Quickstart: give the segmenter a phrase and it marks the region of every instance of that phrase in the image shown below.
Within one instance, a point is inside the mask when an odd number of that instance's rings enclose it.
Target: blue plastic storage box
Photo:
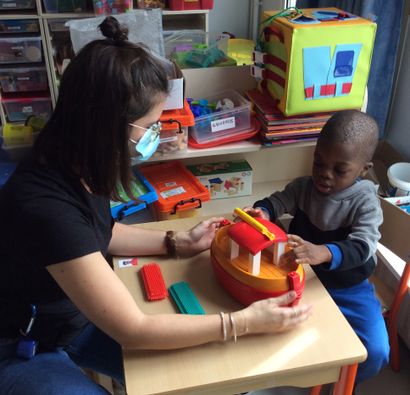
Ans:
[[[113,218],[120,221],[125,217],[146,208],[148,204],[158,200],[158,197],[156,192],[152,186],[144,176],[136,170],[134,170],[135,180],[133,181],[132,188],[133,193],[139,198],[139,201],[130,200],[125,203],[121,202],[111,201],[110,203],[111,209],[111,213]],[[128,197],[123,190],[119,193],[124,200],[128,199]]]

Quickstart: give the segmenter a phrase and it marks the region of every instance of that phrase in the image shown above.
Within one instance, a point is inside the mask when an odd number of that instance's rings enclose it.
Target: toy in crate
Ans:
[[[237,134],[245,130],[249,130],[251,125],[250,116],[250,108],[251,104],[241,95],[233,89],[224,91],[208,97],[196,100],[189,100],[190,105],[195,118],[195,125],[189,128],[190,136],[197,142],[201,144],[211,142]]]
[[[283,263],[281,258],[288,250],[286,233],[276,225],[264,219],[252,217],[237,207],[234,211],[242,221],[222,226],[217,232],[211,246],[211,260],[216,277],[221,284],[233,297],[244,305],[248,305],[257,300],[279,296],[291,290],[297,292],[297,297],[293,304],[297,304],[302,296],[305,280],[305,275],[302,265],[297,264],[294,260],[287,260]]]
[[[272,97],[279,101],[278,108],[287,116],[300,114],[339,110],[353,108],[362,108],[370,67],[376,28],[376,24],[368,20],[335,8],[320,8],[318,9],[297,9],[265,12],[258,49],[254,54],[255,65],[251,68],[253,76],[260,78]]]
[[[137,201],[129,199],[122,187],[120,187],[120,196],[125,202],[110,201],[110,204],[112,217],[120,221],[125,217],[141,210],[145,209],[147,205],[157,200],[158,197],[154,189],[148,181],[142,174],[135,170],[134,171],[134,179],[132,182],[131,190],[134,196],[138,197]]]
[[[203,32],[185,32],[183,33],[177,33],[167,39],[166,44],[167,49],[166,52],[170,52],[171,59],[175,62],[182,68],[201,68],[227,66],[236,65],[236,61],[227,55],[229,35],[225,34],[220,34],[216,35]]]
[[[132,0],[93,0],[93,4],[94,10],[95,15],[106,15],[119,14],[131,11],[133,8],[133,4]]]
[[[213,9],[214,4],[214,0],[170,0],[168,1],[170,10],[185,10],[206,9]]]

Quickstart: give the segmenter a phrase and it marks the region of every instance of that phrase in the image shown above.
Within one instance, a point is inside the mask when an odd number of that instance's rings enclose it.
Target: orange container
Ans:
[[[185,151],[187,149],[188,139],[188,127],[193,126],[195,123],[194,117],[190,109],[188,102],[185,99],[184,103],[184,107],[180,109],[163,111],[160,120],[162,124],[162,127],[160,135],[160,143],[153,157],[165,157],[177,152]]]
[[[170,162],[146,166],[140,168],[141,173],[144,175],[156,191],[158,195],[158,200],[150,205],[157,220],[173,219],[191,217],[197,215],[201,207],[203,202],[210,200],[210,193],[184,165],[178,161]]]

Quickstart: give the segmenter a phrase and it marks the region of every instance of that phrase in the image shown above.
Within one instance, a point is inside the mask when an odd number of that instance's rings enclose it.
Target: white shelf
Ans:
[[[196,149],[188,147],[187,151],[181,151],[165,156],[161,156],[155,157],[149,160],[148,163],[165,161],[177,159],[180,160],[192,158],[207,157],[231,154],[255,152],[263,150],[276,149],[297,148],[313,146],[317,143],[313,141],[295,143],[278,145],[270,147],[261,145],[260,141],[254,139],[226,144],[210,148]]]
[[[168,10],[164,10],[162,11],[163,15],[183,15],[202,14],[208,14],[210,10],[206,9],[199,9],[197,10],[184,10],[178,11]]]
[[[37,13],[15,14],[17,13],[10,14],[6,14],[0,13],[0,20],[7,20],[26,19],[38,19],[38,17]],[[35,12],[35,10],[30,11],[33,12]]]
[[[40,12],[40,16],[44,19],[67,19],[88,18],[92,18],[96,16],[95,14],[90,12],[78,13],[44,13]]]

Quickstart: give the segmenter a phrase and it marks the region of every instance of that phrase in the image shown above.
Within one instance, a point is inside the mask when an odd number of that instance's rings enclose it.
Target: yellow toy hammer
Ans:
[[[251,216],[241,209],[239,208],[234,208],[234,213],[245,222],[247,223],[261,233],[270,240],[274,240],[275,239],[275,235],[268,230],[268,228]]]

